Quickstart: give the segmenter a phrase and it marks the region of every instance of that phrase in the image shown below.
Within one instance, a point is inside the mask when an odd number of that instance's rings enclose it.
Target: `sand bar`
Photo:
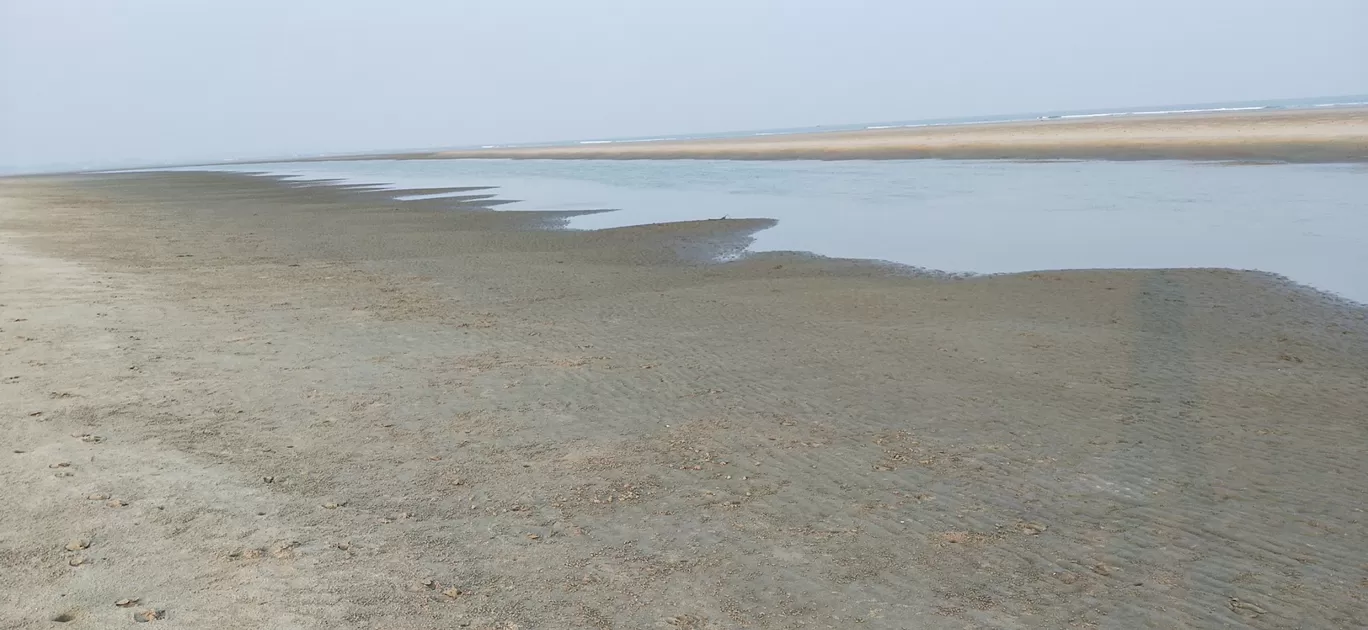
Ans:
[[[771,254],[724,265],[691,264],[688,252],[723,246],[766,224],[731,219],[575,233],[536,229],[553,214],[499,213],[448,200],[396,202],[376,193],[226,174],[0,179],[0,391],[5,449],[0,455],[0,625],[13,628],[124,627],[138,611],[161,610],[180,628],[830,628],[1362,626],[1366,528],[1368,323],[1363,312],[1257,274],[1215,270],[1054,272],[958,280],[900,275],[863,263]]]
[[[1126,116],[783,135],[737,138],[490,149],[412,154],[394,157],[451,158],[617,159],[896,159],[929,158],[962,159],[1115,159],[1264,160],[1302,162],[1368,161],[1368,108],[1332,109]]]

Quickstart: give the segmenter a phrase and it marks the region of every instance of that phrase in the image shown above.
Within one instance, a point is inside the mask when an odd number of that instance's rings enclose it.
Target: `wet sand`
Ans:
[[[1129,116],[782,135],[736,138],[451,151],[387,156],[415,158],[638,159],[902,159],[925,158],[962,159],[1096,159],[1121,160],[1162,159],[1340,162],[1368,160],[1368,108]]]
[[[448,200],[392,202],[379,194],[216,173],[0,180],[0,393],[7,446],[0,455],[0,628],[120,627],[140,610],[164,610],[169,623],[184,628],[572,628],[1355,627],[1368,623],[1368,525],[1362,515],[1368,500],[1368,324],[1362,311],[1256,273],[1211,270],[1049,272],[965,279],[899,275],[871,264],[772,254],[718,266],[697,257],[736,246],[765,222],[724,220],[579,233],[540,230],[557,214],[489,212]]]

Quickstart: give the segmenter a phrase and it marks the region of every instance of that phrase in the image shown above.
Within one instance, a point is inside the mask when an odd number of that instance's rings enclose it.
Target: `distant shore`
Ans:
[[[1080,159],[1135,160],[1158,159],[1308,162],[1368,162],[1368,108],[1355,107],[1317,110],[1270,110],[1198,114],[1143,115],[828,132],[783,134],[753,137],[506,148],[395,154],[382,157],[409,159],[513,158],[518,159],[718,159],[751,160],[811,159],[821,160],[938,158],[943,159]]]

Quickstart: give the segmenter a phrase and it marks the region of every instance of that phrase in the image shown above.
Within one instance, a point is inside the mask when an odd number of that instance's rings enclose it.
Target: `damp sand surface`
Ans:
[[[117,627],[148,611],[184,628],[568,628],[1361,627],[1365,617],[1368,483],[1368,324],[1361,309],[1258,273],[1208,269],[1044,272],[962,279],[909,274],[866,263],[771,253],[717,265],[698,262],[772,222],[728,219],[578,232],[541,229],[566,218],[555,213],[486,211],[473,200],[396,201],[375,191],[283,183],[239,174],[175,174],[0,179],[0,386],[6,447],[1,454],[0,627]]]

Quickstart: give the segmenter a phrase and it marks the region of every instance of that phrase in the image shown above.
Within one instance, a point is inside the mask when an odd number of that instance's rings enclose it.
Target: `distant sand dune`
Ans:
[[[966,159],[1116,159],[1271,160],[1305,162],[1368,161],[1368,108],[1241,112],[1116,117],[865,130],[861,131],[770,135],[757,137],[470,150],[389,156],[403,158],[680,159],[898,159],[921,158]]]

